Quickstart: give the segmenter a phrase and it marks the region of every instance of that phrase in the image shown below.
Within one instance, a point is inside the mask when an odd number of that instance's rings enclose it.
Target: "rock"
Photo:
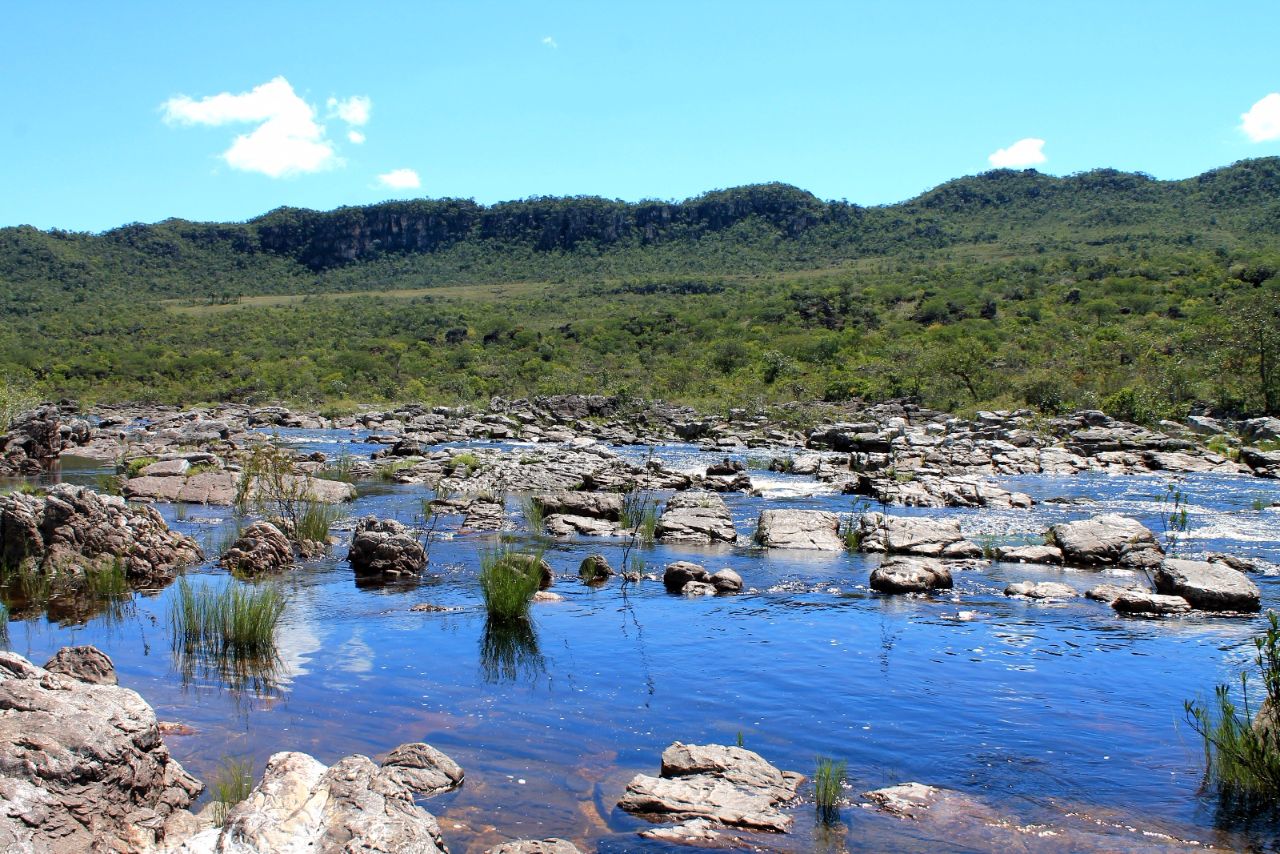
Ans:
[[[265,521],[256,521],[243,530],[219,562],[223,566],[235,574],[249,576],[278,571],[293,565],[293,549],[287,537],[274,525]]]
[[[1117,598],[1122,595],[1135,592],[1144,594],[1149,592],[1133,586],[1122,586],[1111,584],[1101,584],[1086,591],[1085,596],[1090,599],[1111,604]]]
[[[1051,542],[1061,549],[1065,565],[1094,566],[1114,565],[1131,567],[1148,568],[1158,565],[1164,555],[1152,532],[1134,520],[1117,515],[1109,514],[1078,521],[1056,524],[1051,527],[1048,535]]]
[[[416,854],[438,854],[447,850],[435,818],[413,801],[419,785],[431,786],[424,793],[444,792],[436,784],[462,775],[456,765],[427,745],[405,745],[393,751],[381,767],[361,755],[348,756],[328,768],[306,754],[292,752],[278,753],[269,758],[262,778],[244,801],[230,810],[220,831],[190,839],[182,854],[267,854],[271,852],[372,852]]]
[[[590,516],[582,516],[563,514],[554,514],[546,517],[544,521],[544,529],[553,536],[561,537],[574,536],[613,536],[620,533],[618,524],[608,519]]]
[[[584,854],[579,848],[567,840],[555,838],[540,840],[519,840],[505,843],[486,849],[485,854]]]
[[[1139,590],[1121,592],[1111,602],[1111,606],[1118,612],[1128,614],[1162,615],[1183,614],[1191,611],[1191,604],[1181,596],[1157,594]]]
[[[1208,562],[1224,564],[1232,569],[1242,573],[1259,573],[1263,571],[1261,567],[1253,561],[1234,555],[1222,553],[1208,553],[1205,558]]]
[[[589,555],[582,561],[579,567],[579,575],[583,582],[589,584],[599,583],[605,581],[610,577],[615,574],[604,555],[598,553]]]
[[[63,647],[45,664],[44,669],[50,672],[59,673],[89,684],[116,686],[118,681],[114,665],[109,657],[95,647],[87,646]]]
[[[500,531],[506,526],[505,509],[503,503],[497,500],[478,497],[467,502],[464,507],[465,516],[461,528],[465,531]]]
[[[121,497],[96,493],[86,488],[63,483],[52,488],[46,496],[13,493],[0,497],[0,564],[41,570],[47,573],[99,571],[120,561],[129,580],[140,585],[171,581],[177,569],[203,560],[203,553],[193,539],[170,530],[154,507],[130,508]]]
[[[1026,581],[1008,584],[1003,592],[1005,596],[1021,596],[1037,600],[1050,599],[1063,599],[1074,598],[1079,595],[1075,589],[1068,585],[1055,582],[1036,582]]]
[[[1247,420],[1241,426],[1241,433],[1244,439],[1249,442],[1272,441],[1280,441],[1280,418],[1270,417],[1263,417]]]
[[[682,595],[689,597],[716,595],[718,589],[712,584],[708,582],[698,581],[688,581],[680,591]]]
[[[94,679],[105,678],[103,660],[89,652],[76,651],[54,658],[68,669],[59,672],[37,667],[17,654],[0,651],[0,810],[0,842],[6,842],[5,850],[45,852],[148,850],[165,840],[166,822],[191,804],[204,787],[173,760],[161,739],[154,711],[137,693],[115,685],[78,679],[71,672],[83,670]]]
[[[372,516],[366,516],[357,522],[347,559],[357,574],[395,577],[418,574],[425,568],[427,561],[425,549],[404,525],[394,520],[380,520]]]
[[[623,495],[616,493],[573,491],[558,492],[538,495],[534,499],[541,508],[545,516],[560,515],[602,519],[616,522],[620,520],[623,507]]]
[[[125,496],[130,498],[229,506],[235,503],[238,491],[239,474],[228,471],[207,471],[186,477],[164,477],[142,476],[129,479],[124,486]],[[331,504],[335,504],[355,499],[356,491],[354,485],[343,482],[299,475],[285,477],[288,490],[298,486],[306,499]],[[249,494],[252,499],[259,494],[257,482],[250,486]]]
[[[953,583],[950,571],[936,560],[915,558],[891,558],[885,561],[872,572],[870,578],[870,587],[875,591],[888,594],[911,593],[921,593],[936,589],[950,589]]]
[[[510,553],[503,558],[511,568],[518,568],[526,572],[537,572],[539,576],[539,590],[545,590],[554,585],[554,575],[552,567],[546,560],[536,555],[525,553]]]
[[[702,491],[690,491],[675,494],[667,501],[665,509],[655,528],[655,540],[666,542],[707,544],[720,543],[734,544],[738,538],[728,507],[719,495]]]
[[[1251,447],[1246,447],[1240,449],[1240,460],[1258,476],[1272,478],[1280,478],[1280,450],[1266,451]]]
[[[1003,562],[1022,563],[1035,563],[1053,565],[1061,565],[1063,558],[1061,550],[1055,546],[1041,545],[1025,545],[1014,547],[1000,547],[997,551],[998,559]]]
[[[724,825],[764,831],[787,832],[793,819],[778,809],[779,805],[795,797],[804,775],[780,771],[755,753],[740,747],[686,745],[676,741],[663,754],[660,776],[636,775],[628,784],[619,805],[624,810],[656,821],[704,819]]]
[[[755,540],[762,546],[770,548],[834,551],[844,551],[845,544],[839,533],[840,521],[836,514],[824,511],[781,509],[760,511]]]
[[[1223,434],[1227,432],[1223,424],[1219,421],[1207,416],[1202,416],[1192,415],[1187,418],[1185,422],[1185,428],[1194,433],[1201,435],[1210,436]]]
[[[721,462],[713,464],[707,467],[705,473],[707,477],[713,477],[722,476],[733,477],[746,471],[746,467],[743,462],[725,457]]]
[[[538,590],[531,596],[531,601],[537,603],[547,603],[560,602],[564,601],[564,597],[557,593],[546,590]]]
[[[862,551],[917,555],[929,557],[970,558],[982,557],[982,549],[964,538],[958,521],[953,519],[932,519],[917,517],[886,516],[878,512],[861,515],[858,523],[859,547]]]
[[[917,818],[939,802],[946,794],[945,790],[915,782],[910,782],[863,793],[863,797],[867,798],[880,809],[893,815],[905,818]]]
[[[708,582],[710,577],[706,570],[700,565],[685,561],[678,561],[667,566],[664,572],[663,581],[664,585],[669,592],[682,592],[687,584],[691,582]]]
[[[722,593],[736,593],[741,591],[743,587],[743,582],[741,577],[738,573],[731,569],[726,568],[718,571],[710,576],[709,582],[713,585],[716,591]]]
[[[38,463],[46,464],[58,456],[63,448],[61,429],[61,413],[56,405],[48,404],[24,413],[15,420],[9,432],[0,438],[0,450],[7,455],[18,451],[25,458]]]
[[[184,458],[165,460],[152,463],[140,469],[139,475],[149,477],[174,477],[186,475],[192,465]]]
[[[1154,575],[1155,590],[1161,594],[1179,596],[1187,600],[1194,607],[1202,610],[1252,612],[1260,610],[1260,592],[1257,586],[1242,573],[1224,564],[1168,558],[1162,562]]]

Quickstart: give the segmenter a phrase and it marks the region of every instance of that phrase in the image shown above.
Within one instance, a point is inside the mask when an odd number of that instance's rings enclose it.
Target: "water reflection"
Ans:
[[[537,633],[532,621],[526,619],[502,620],[487,618],[480,644],[480,664],[484,680],[489,683],[528,681],[533,684],[546,673],[546,661],[539,649]]]
[[[229,652],[213,653],[186,650],[179,644],[175,644],[173,651],[174,668],[179,674],[183,690],[210,683],[222,686],[239,701],[247,697],[261,700],[281,697],[281,677],[285,670],[279,655],[248,655]]]

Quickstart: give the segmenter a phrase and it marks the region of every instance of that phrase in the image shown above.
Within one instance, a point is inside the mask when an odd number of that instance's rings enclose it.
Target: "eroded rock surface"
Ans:
[[[846,545],[840,535],[840,520],[836,514],[819,510],[775,509],[760,511],[756,536],[759,544],[767,548],[831,551],[843,551]]]
[[[1078,566],[1103,566],[1112,565],[1143,568],[1150,568],[1159,564],[1163,558],[1163,553],[1152,532],[1136,520],[1113,514],[1107,514],[1084,520],[1056,524],[1051,527],[1049,534],[1053,544],[1061,550],[1064,564]]]
[[[964,538],[958,520],[915,517],[887,516],[880,513],[869,513],[861,516],[858,522],[859,547],[861,551],[949,558],[976,558],[982,556],[982,549]]]
[[[655,539],[664,542],[699,544],[712,544],[716,543],[733,544],[737,542],[738,536],[726,503],[719,495],[702,491],[689,491],[675,494],[667,501],[665,509],[655,528]]]
[[[1161,594],[1179,596],[1187,600],[1195,609],[1216,611],[1254,612],[1260,610],[1260,592],[1257,586],[1241,572],[1222,562],[1210,562],[1175,559],[1163,560],[1154,575],[1155,590]]]
[[[293,564],[293,549],[288,539],[280,529],[267,521],[255,521],[243,530],[237,539],[219,561],[221,565],[234,573],[252,576],[281,570]]]
[[[950,571],[940,561],[923,558],[912,558],[901,557],[887,559],[871,573],[869,582],[872,589],[882,593],[896,594],[903,593],[921,593],[936,589],[947,589],[952,587],[953,581]]]
[[[423,546],[404,525],[394,520],[380,520],[372,516],[366,516],[358,521],[352,539],[347,559],[358,575],[379,575],[390,578],[415,575],[421,572],[426,566],[427,556]]]

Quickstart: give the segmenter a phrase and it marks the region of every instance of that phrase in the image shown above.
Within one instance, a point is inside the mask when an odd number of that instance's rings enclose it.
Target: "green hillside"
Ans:
[[[709,405],[913,395],[943,408],[1030,404],[1047,411],[1078,405],[1100,405],[1142,420],[1177,415],[1198,403],[1237,413],[1277,410],[1280,384],[1272,368],[1280,343],[1280,159],[1244,161],[1188,180],[1168,182],[1106,169],[1060,179],[1031,172],[997,171],[952,181],[902,204],[869,208],[822,199],[776,183],[716,191],[679,203],[627,203],[596,198],[538,198],[484,207],[468,200],[419,200],[321,212],[282,208],[245,223],[215,224],[171,220],[93,235],[21,228],[0,229],[0,369],[55,394],[98,400],[204,401],[473,400],[550,392],[624,392]]]

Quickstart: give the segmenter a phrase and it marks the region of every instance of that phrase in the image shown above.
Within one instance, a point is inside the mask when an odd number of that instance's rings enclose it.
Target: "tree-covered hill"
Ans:
[[[682,202],[623,202],[591,197],[537,198],[486,206],[455,199],[396,202],[324,212],[282,208],[244,223],[135,223],[97,235],[19,228],[0,229],[0,368],[32,378],[51,391],[98,399],[467,399],[548,391],[625,391],[702,402],[914,394],[943,407],[1028,403],[1046,408],[1105,402],[1142,418],[1175,413],[1198,402],[1233,411],[1274,410],[1280,391],[1269,360],[1275,357],[1280,259],[1280,158],[1243,162],[1179,182],[1105,169],[1062,178],[1006,169],[954,180],[901,204],[873,208],[822,200],[789,185],[769,184],[714,191]]]

